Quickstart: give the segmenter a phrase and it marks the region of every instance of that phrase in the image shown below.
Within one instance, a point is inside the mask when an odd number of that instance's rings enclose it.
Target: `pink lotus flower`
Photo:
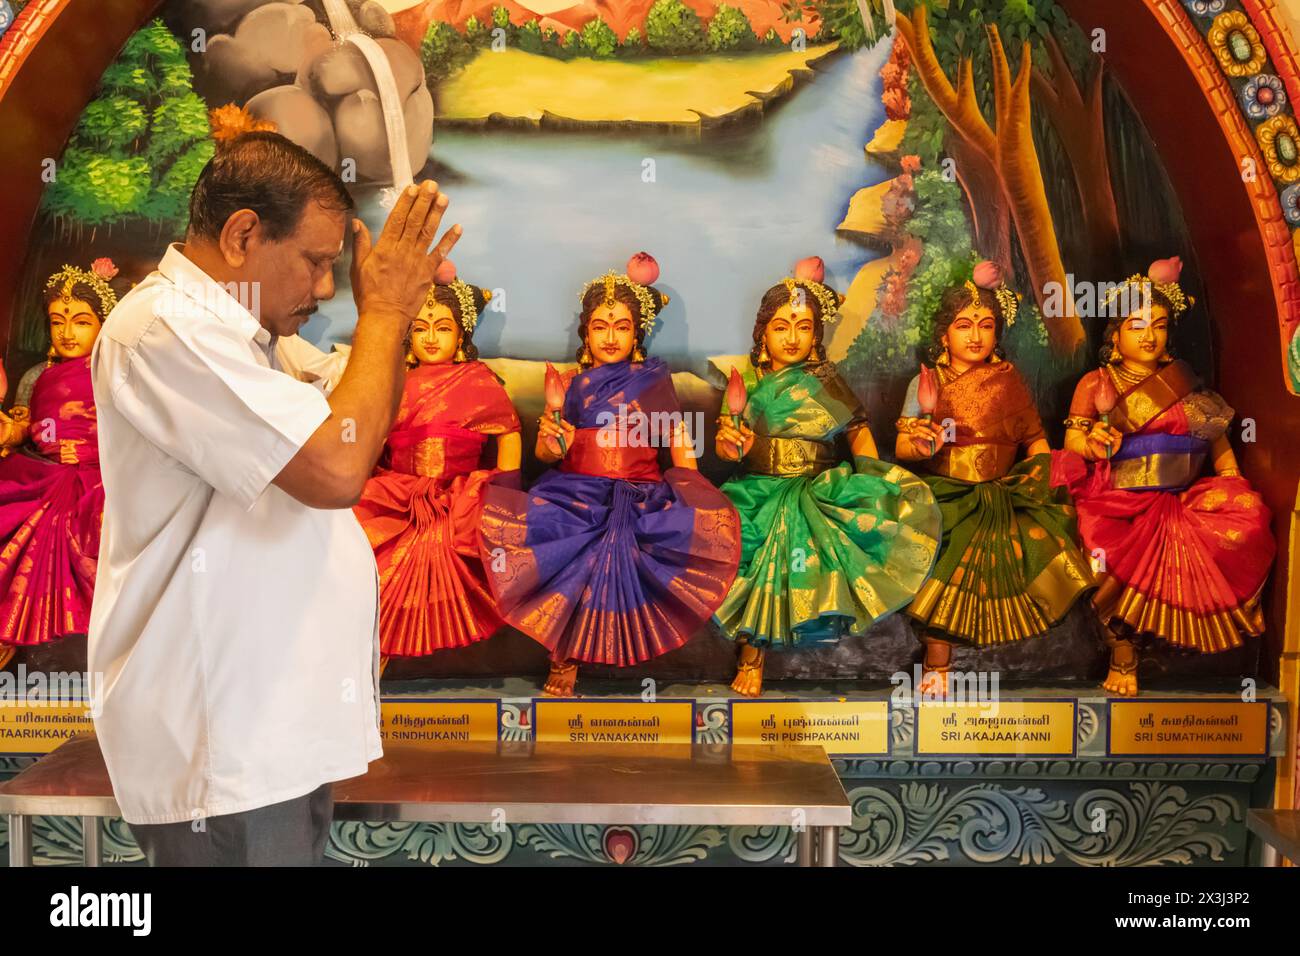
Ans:
[[[630,258],[627,264],[626,273],[632,281],[641,285],[651,285],[659,278],[660,268],[654,257],[643,251],[635,254]]]
[[[118,274],[119,270],[110,258],[105,257],[95,259],[91,266],[91,271],[96,275],[106,281],[110,280]]]
[[[984,260],[975,266],[972,279],[975,285],[983,289],[990,290],[995,289],[1002,284],[1003,277],[1001,267],[996,263],[990,260]]]
[[[553,411],[561,409],[564,403],[565,391],[560,374],[549,361],[546,367],[544,392],[547,409]]]
[[[1180,257],[1175,256],[1170,258],[1155,261],[1149,266],[1148,275],[1153,282],[1163,284],[1178,283],[1183,265]]]
[[[794,278],[808,280],[820,283],[824,282],[825,268],[824,261],[819,256],[811,256],[800,260],[794,267]]]
[[[725,415],[737,416],[742,413],[747,403],[747,391],[742,377],[734,366],[731,371],[728,384],[724,398],[726,406]]]
[[[434,280],[436,284],[443,285],[448,285],[456,279],[457,275],[457,271],[456,267],[452,261],[448,259],[444,259],[438,266],[435,271]]]
[[[1118,396],[1110,375],[1104,372],[1099,376],[1100,380],[1094,396],[1094,402],[1098,412],[1104,419],[1115,407],[1118,401]]]
[[[938,394],[938,385],[936,375],[931,367],[922,364],[920,371],[918,386],[917,399],[921,412],[926,416],[931,416],[937,406]]]

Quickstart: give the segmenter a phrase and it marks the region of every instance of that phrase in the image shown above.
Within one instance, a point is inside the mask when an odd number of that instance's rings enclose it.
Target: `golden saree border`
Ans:
[[[962,445],[944,445],[930,461],[929,468],[934,472],[956,480],[976,483],[995,480],[1007,474],[1015,464],[1017,449],[1014,445],[990,442],[976,442]]]
[[[1110,616],[1138,635],[1149,634],[1176,646],[1204,654],[1221,653],[1244,645],[1242,635],[1257,636],[1263,632],[1263,622],[1258,603],[1258,596],[1235,608],[1208,613],[1177,607],[1160,600],[1148,597],[1133,589],[1125,589]]]
[[[1174,361],[1149,375],[1139,384],[1122,393],[1115,407],[1108,415],[1109,424],[1125,433],[1138,431],[1197,387],[1199,379],[1185,362]],[[1108,366],[1105,371],[1122,390],[1123,384]]]
[[[1160,452],[1111,462],[1112,486],[1118,489],[1131,490],[1184,487],[1191,484],[1200,475],[1206,459],[1206,453],[1179,453]]]
[[[984,646],[1017,641],[1040,635],[1052,624],[1045,619],[1037,603],[1025,593],[1004,598],[980,597],[969,587],[932,578],[921,589],[907,611],[909,615],[942,632],[945,638]],[[998,623],[993,631],[985,626],[992,619]]]
[[[1077,549],[1069,548],[1058,553],[1028,585],[1026,592],[1040,607],[1051,624],[1057,623],[1063,619],[1084,590],[1095,587],[1096,581],[1087,559]]]
[[[747,471],[756,474],[779,477],[808,476],[816,475],[838,463],[835,446],[831,443],[806,439],[757,435],[744,460]]]
[[[979,595],[965,581],[965,574],[957,574],[950,583],[931,578],[920,590],[907,611],[909,615],[936,629],[945,632],[945,636],[983,646],[1013,642],[1039,635],[1062,620],[1079,597],[1095,584],[1091,571],[1082,555],[1070,550],[1057,554],[1026,588],[1023,593],[1003,598],[991,598]],[[991,620],[997,625],[991,632],[987,625]]]

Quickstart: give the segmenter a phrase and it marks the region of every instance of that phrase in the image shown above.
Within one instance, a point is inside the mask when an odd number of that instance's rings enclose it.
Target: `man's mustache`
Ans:
[[[311,304],[299,307],[292,311],[291,315],[298,316],[309,316],[316,313],[318,310],[318,306],[315,302]]]

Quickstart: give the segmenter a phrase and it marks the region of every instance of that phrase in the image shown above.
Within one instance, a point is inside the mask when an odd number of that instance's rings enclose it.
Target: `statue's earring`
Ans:
[[[408,369],[414,368],[419,364],[418,360],[412,351],[408,349],[407,353],[405,357],[405,362]]]
[[[47,352],[47,365],[51,365],[56,361],[58,354],[53,343],[52,342]]]
[[[638,346],[633,350],[632,361],[635,363],[642,363],[646,360],[646,355],[640,346]]]
[[[809,357],[809,361],[815,363],[823,361],[817,346],[814,345],[810,350]]]
[[[946,366],[950,365],[950,354],[946,344],[937,359],[935,364],[939,366]]]
[[[589,367],[592,363],[592,356],[586,343],[584,342],[582,351],[579,358],[579,364],[583,367]]]
[[[1119,350],[1117,341],[1112,341],[1109,354],[1108,363],[1112,365],[1119,365],[1122,361],[1122,356]]]
[[[761,349],[759,353],[758,360],[759,365],[767,365],[770,361],[770,357],[766,347],[765,340],[762,344]]]
[[[464,363],[467,357],[463,345],[458,347],[453,360],[456,363]]]

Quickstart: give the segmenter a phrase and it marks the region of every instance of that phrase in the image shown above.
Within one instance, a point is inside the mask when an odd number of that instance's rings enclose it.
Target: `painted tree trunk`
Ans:
[[[985,119],[975,97],[971,59],[963,58],[959,64],[956,87],[948,80],[931,43],[925,5],[918,5],[911,18],[898,15],[898,31],[911,48],[921,83],[956,132],[985,157],[996,172],[1001,194],[1015,226],[1034,296],[1040,308],[1054,352],[1064,355],[1073,354],[1085,339],[1066,278],[1032,134],[1029,87],[1033,64],[1028,41],[1024,45],[1019,74],[1013,79],[996,26],[986,27],[992,62],[996,134]]]

